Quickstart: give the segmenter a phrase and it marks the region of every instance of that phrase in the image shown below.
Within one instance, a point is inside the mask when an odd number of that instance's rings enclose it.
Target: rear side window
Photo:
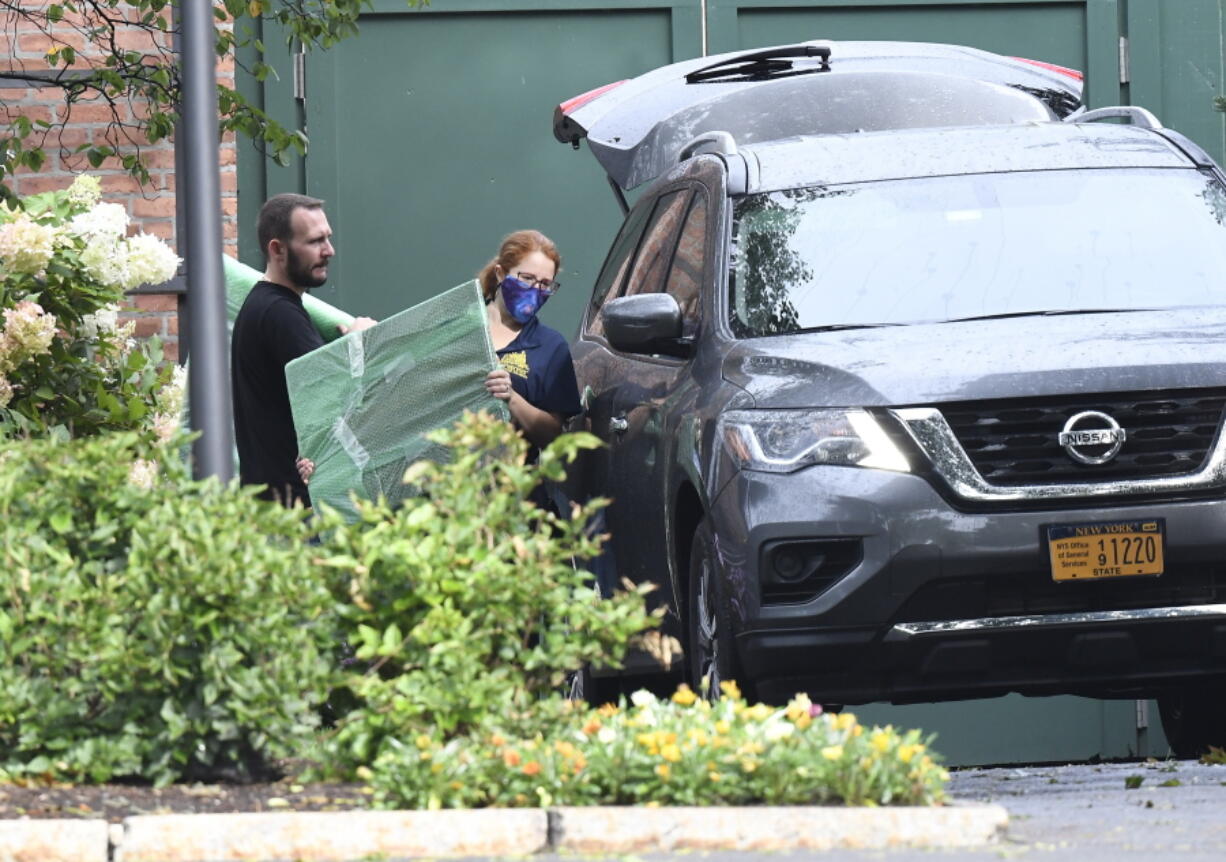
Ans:
[[[603,335],[603,324],[600,309],[606,298],[616,297],[634,252],[642,235],[648,217],[652,211],[651,207],[643,206],[632,210],[615,240],[594,288],[589,311],[589,322],[587,330],[590,334]]]
[[[643,249],[650,253],[660,242],[660,225],[664,214],[679,209],[685,198],[685,191],[675,191],[660,197],[654,206],[646,205],[635,208],[627,219],[612,248],[594,288],[587,332],[594,335],[603,335],[603,321],[600,310],[606,300],[620,296],[632,263],[636,274],[631,277],[631,284],[641,283],[640,262],[644,260]],[[670,224],[675,227],[677,217],[672,217]],[[661,289],[658,278],[656,290]],[[645,233],[647,238],[639,245]],[[629,293],[640,292],[632,289]]]
[[[688,201],[688,191],[676,191],[661,197],[654,210],[651,223],[645,234],[626,283],[623,296],[660,292],[663,288],[664,280],[675,246],[675,238]]]
[[[706,194],[700,190],[695,195],[678,240],[676,250],[664,289],[675,298],[682,312],[683,324],[683,337],[692,337],[697,334],[700,320],[700,301],[707,244],[708,207]]]

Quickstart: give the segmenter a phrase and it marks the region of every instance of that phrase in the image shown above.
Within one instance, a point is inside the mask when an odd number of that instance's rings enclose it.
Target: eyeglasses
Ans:
[[[522,272],[515,272],[515,278],[524,283],[550,296],[557,292],[561,288],[561,283],[557,281],[549,279],[539,279],[534,274]]]

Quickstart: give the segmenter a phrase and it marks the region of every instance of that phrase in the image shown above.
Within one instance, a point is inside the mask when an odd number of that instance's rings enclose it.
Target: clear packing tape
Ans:
[[[446,453],[424,438],[427,432],[453,423],[465,410],[486,410],[509,419],[505,404],[487,394],[482,381],[498,363],[486,324],[485,309],[478,283],[474,279],[393,316],[362,332],[353,333],[288,363],[285,370],[300,454],[316,463],[309,489],[313,504],[326,503],[354,519],[357,515],[349,493],[371,500],[383,495],[393,505],[416,491],[402,483],[406,467],[421,458],[441,459]]]

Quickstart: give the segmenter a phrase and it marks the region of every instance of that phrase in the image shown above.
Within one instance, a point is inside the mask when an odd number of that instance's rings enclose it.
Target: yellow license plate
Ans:
[[[1161,575],[1164,570],[1165,521],[1161,519],[1103,522],[1046,526],[1046,534],[1053,580],[1058,581],[1076,581],[1120,577]]]

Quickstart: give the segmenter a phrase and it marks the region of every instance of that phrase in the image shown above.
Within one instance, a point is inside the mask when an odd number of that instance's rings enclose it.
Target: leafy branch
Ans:
[[[0,37],[15,49],[21,35],[41,36],[47,50],[38,61],[24,59],[11,49],[7,68],[0,68],[0,77],[8,88],[30,86],[59,89],[58,111],[52,119],[36,115],[0,95],[0,200],[16,204],[8,179],[19,169],[40,170],[50,148],[84,157],[96,169],[111,157],[143,185],[149,178],[143,148],[171,137],[181,110],[182,86],[175,49],[176,7],[184,0],[60,0],[36,6],[24,0],[0,0]],[[262,81],[277,71],[265,60],[264,28],[279,28],[287,44],[307,50],[327,48],[358,33],[358,18],[372,0],[223,0],[214,5],[216,56],[234,59],[236,71]],[[304,131],[285,127],[227,83],[218,82],[219,130],[248,136],[266,155],[283,164],[307,151],[308,141]],[[105,122],[91,139],[83,143],[73,140],[74,111],[84,105],[104,105]],[[242,63],[239,52],[252,47],[254,61]],[[424,6],[429,0],[405,0],[408,7]]]

